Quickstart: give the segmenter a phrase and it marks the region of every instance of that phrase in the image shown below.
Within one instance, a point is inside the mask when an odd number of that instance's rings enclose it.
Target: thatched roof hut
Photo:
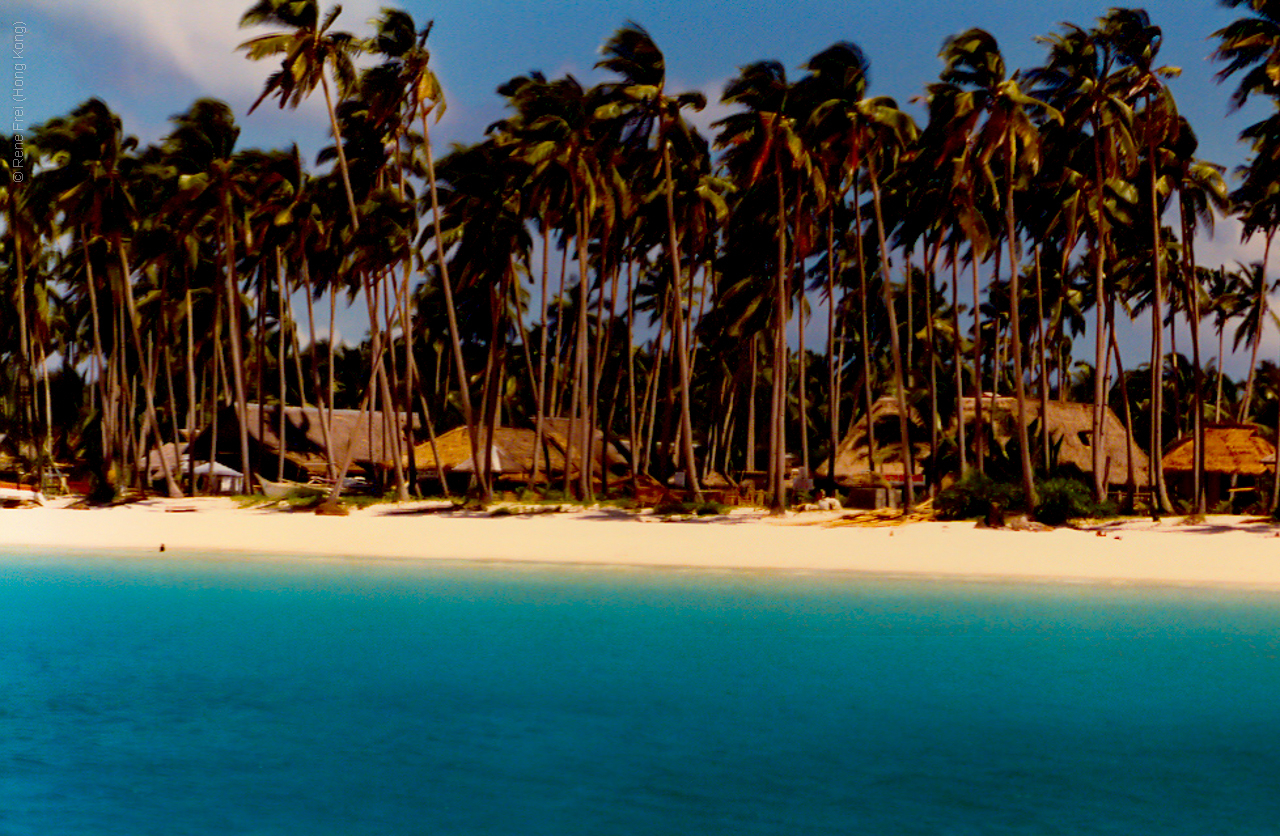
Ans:
[[[1049,401],[1046,416],[1051,441],[1059,444],[1059,464],[1074,466],[1084,473],[1092,473],[1092,405]],[[892,481],[903,482],[905,469],[900,457],[898,407],[895,398],[882,397],[873,404],[872,415],[876,440],[875,459],[878,473]],[[837,481],[853,484],[867,478],[870,463],[865,415],[855,420],[837,450],[833,475]],[[1122,485],[1128,482],[1129,432],[1109,407],[1104,414],[1104,470],[1109,485]],[[985,396],[982,402],[984,424],[1000,444],[1007,444],[1016,434],[1016,398]],[[1135,442],[1133,448],[1135,481],[1140,488],[1148,484],[1148,457]],[[1029,429],[1034,437],[1040,417],[1039,400],[1027,399],[1026,406]],[[917,440],[912,449],[919,479],[920,463],[930,455],[929,444]],[[962,415],[967,427],[972,427],[976,413],[974,398],[962,399]],[[925,423],[915,410],[909,408],[912,425],[919,429]],[[816,469],[817,476],[826,477],[830,471],[828,462]],[[954,425],[946,431],[954,435]]]
[[[1083,474],[1093,473],[1093,404],[1077,403],[1049,400],[1046,416],[1051,443],[1059,444],[1058,463],[1075,467]],[[1132,448],[1134,477],[1138,487],[1148,486],[1148,455],[1135,440],[1131,443],[1130,434],[1113,410],[1107,407],[1103,416],[1104,448],[1103,453],[1104,471],[1108,485],[1125,485],[1128,480],[1129,453]],[[989,424],[997,441],[1006,445],[1016,434],[1016,399],[1012,397],[991,398],[983,397],[983,424]],[[1038,430],[1040,416],[1040,400],[1028,398],[1026,404],[1028,426],[1033,439]],[[963,398],[962,411],[967,427],[972,426],[975,419],[974,398]]]
[[[327,417],[331,420],[331,452],[334,465],[339,466],[350,454],[354,473],[394,468],[396,449],[393,434],[399,434],[404,450],[407,422],[405,414],[347,409],[323,410],[319,408],[285,406],[284,411],[285,478],[306,481],[309,477],[326,475],[328,469],[322,421]],[[281,446],[279,427],[282,407],[247,404],[245,410],[252,470],[274,475]],[[219,412],[215,459],[226,464],[239,467],[239,447],[236,409],[226,405]],[[200,459],[209,457],[211,426],[201,431],[192,442]]]
[[[1204,429],[1205,495],[1209,506],[1213,507],[1228,499],[1243,508],[1254,499],[1259,478],[1271,472],[1276,460],[1276,448],[1261,435],[1258,428],[1252,424],[1207,424]],[[1186,436],[1172,443],[1161,462],[1172,493],[1189,499],[1193,493],[1194,437]]]
[[[882,397],[873,403],[871,413],[876,443],[874,458],[876,475],[901,483],[905,481],[905,464],[901,458],[899,408],[896,398]],[[830,475],[840,484],[857,485],[871,480],[871,456],[866,429],[866,413],[855,419],[846,435],[837,448],[833,469],[830,460],[817,466],[814,471],[816,477],[826,478]],[[916,480],[922,473],[919,462],[929,454],[929,444],[914,442],[912,448]],[[915,410],[908,406],[910,423],[918,427],[923,423]]]
[[[1260,435],[1257,426],[1244,424],[1211,424],[1204,427],[1204,456],[1206,472],[1228,475],[1246,475],[1255,476],[1270,472],[1275,463],[1276,451],[1274,446]],[[1162,468],[1169,473],[1189,473],[1193,470],[1194,438],[1187,436],[1174,442],[1162,459]]]

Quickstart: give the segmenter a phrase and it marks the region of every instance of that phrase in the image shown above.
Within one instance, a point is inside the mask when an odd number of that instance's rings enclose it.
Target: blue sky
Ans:
[[[798,77],[805,59],[838,40],[856,41],[872,60],[872,93],[894,96],[923,120],[923,110],[908,101],[939,73],[938,49],[947,36],[978,25],[996,35],[1010,68],[1038,64],[1045,52],[1034,38],[1054,31],[1063,20],[1087,27],[1108,8],[1107,2],[996,0],[805,0],[789,2],[712,2],[708,0],[541,0],[405,0],[399,4],[420,22],[436,20],[430,43],[436,70],[445,88],[450,108],[436,138],[440,142],[473,141],[504,112],[494,88],[510,77],[537,69],[554,76],[569,72],[591,82],[599,45],[620,25],[631,19],[645,26],[665,52],[672,88],[703,90],[712,104],[697,121],[705,126],[726,112],[717,102],[725,81],[742,65],[760,59],[779,59]],[[242,146],[282,147],[295,141],[311,155],[326,141],[327,123],[319,95],[295,113],[266,105],[247,115],[271,67],[246,60],[234,47],[260,30],[240,30],[236,23],[250,2],[150,0],[0,0],[7,29],[0,38],[11,39],[11,21],[26,23],[28,125],[64,113],[91,95],[101,97],[124,118],[126,129],[147,143],[167,133],[167,119],[199,96],[214,96],[229,101],[243,126]],[[1201,156],[1233,167],[1244,161],[1244,150],[1234,138],[1259,110],[1227,114],[1229,87],[1214,83],[1210,34],[1238,15],[1210,0],[1155,0],[1144,5],[1166,37],[1160,63],[1182,67],[1183,75],[1170,83],[1201,140]],[[1214,241],[1200,244],[1200,259],[1207,264],[1261,257],[1261,242],[1240,245],[1235,226],[1222,224]],[[383,1],[349,0],[337,26],[363,35]],[[1274,356],[1278,341],[1263,345],[1264,356]]]

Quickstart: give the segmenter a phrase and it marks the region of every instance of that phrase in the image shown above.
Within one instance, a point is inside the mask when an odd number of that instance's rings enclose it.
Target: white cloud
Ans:
[[[1240,221],[1237,217],[1218,218],[1211,238],[1203,228],[1196,237],[1196,260],[1202,266],[1214,269],[1220,266],[1225,266],[1230,270],[1236,269],[1236,262],[1249,263],[1263,260],[1266,239],[1258,233],[1243,241],[1241,236],[1242,226]],[[1280,248],[1273,246],[1273,260],[1280,255]]]
[[[270,31],[266,28],[241,29],[238,22],[250,3],[246,0],[195,3],[166,0],[135,0],[124,5],[117,0],[36,0],[36,9],[55,19],[65,33],[79,34],[88,42],[110,39],[131,51],[127,61],[115,60],[117,66],[143,66],[158,76],[158,86],[190,86],[202,94],[226,100],[241,118],[260,93],[268,74],[274,69],[270,60],[250,61],[235,47],[252,36]],[[335,28],[364,33],[378,8],[377,0],[348,0]],[[307,122],[324,122],[324,111],[319,95],[299,108]]]

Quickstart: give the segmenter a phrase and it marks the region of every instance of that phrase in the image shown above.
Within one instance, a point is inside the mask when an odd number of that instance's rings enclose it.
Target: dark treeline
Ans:
[[[1152,453],[1152,504],[1169,511],[1158,454],[1173,438],[1202,435],[1205,422],[1251,421],[1274,427],[1279,416],[1280,367],[1257,357],[1271,290],[1265,255],[1261,263],[1202,267],[1193,248],[1198,229],[1234,212],[1249,234],[1261,234],[1267,255],[1280,219],[1276,167],[1280,159],[1280,115],[1246,129],[1248,164],[1229,191],[1222,167],[1197,159],[1197,139],[1166,82],[1178,71],[1159,62],[1161,30],[1139,9],[1113,9],[1087,27],[1067,24],[1043,37],[1040,66],[1011,71],[992,36],[978,28],[951,37],[942,47],[940,79],[921,92],[928,120],[920,126],[895,102],[868,89],[869,60],[854,43],[838,42],[789,73],[771,60],[744,66],[723,90],[731,111],[706,138],[688,122],[703,96],[668,89],[662,51],[639,25],[627,24],[603,45],[598,66],[609,78],[594,86],[533,72],[498,87],[508,115],[472,144],[433,158],[430,130],[445,108],[422,27],[408,13],[386,9],[361,36],[338,30],[314,0],[262,0],[248,10],[241,23],[261,32],[240,48],[271,67],[260,105],[294,107],[318,90],[336,141],[310,171],[297,150],[242,150],[230,107],[204,98],[172,118],[172,130],[159,144],[141,147],[103,101],[88,101],[67,115],[6,138],[0,183],[0,273],[9,325],[2,334],[4,429],[34,474],[59,460],[91,469],[104,496],[142,483],[145,453],[250,403],[413,412],[424,430],[468,426],[474,457],[488,459],[486,433],[497,425],[533,427],[540,440],[548,418],[568,417],[573,444],[603,456],[597,430],[606,442],[625,439],[635,472],[665,478],[682,469],[694,495],[709,472],[763,471],[777,509],[785,504],[790,453],[796,465],[815,468],[882,396],[896,399],[901,418],[882,453],[908,463],[915,436],[953,473],[997,468],[1034,503],[1035,473],[1046,469],[1049,440],[1031,430],[1020,406],[1015,443],[998,451],[979,410],[973,425],[954,421],[962,398],[999,392],[1017,399],[1093,403],[1093,439],[1102,439],[1105,409],[1120,403],[1139,444]],[[1250,14],[1214,35],[1235,106],[1257,95],[1280,105],[1280,14],[1268,3],[1224,0]],[[299,335],[331,333],[341,303],[368,311],[369,335],[353,350]],[[1146,312],[1152,323],[1147,363],[1122,369],[1116,336]],[[1226,342],[1250,349],[1249,376],[1240,387],[1219,372]],[[416,485],[411,447],[402,438],[393,478],[402,496]],[[589,499],[597,491],[628,486],[593,483],[589,467],[561,487]],[[168,492],[193,490],[187,461],[163,469]],[[1092,490],[1104,497],[1102,443],[1095,443]],[[789,349],[789,327],[823,351]],[[249,461],[246,421],[240,420],[242,467]],[[491,491],[488,467],[477,474],[476,492]],[[349,462],[331,462],[335,486]]]

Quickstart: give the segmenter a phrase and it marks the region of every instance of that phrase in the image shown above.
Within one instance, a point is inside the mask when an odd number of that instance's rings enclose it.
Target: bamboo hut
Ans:
[[[629,472],[629,461],[612,442],[605,447],[603,433],[597,429],[592,432],[592,473],[597,476],[600,474],[601,448],[605,448],[605,459],[610,472],[615,475],[624,475]],[[570,436],[571,422],[569,418],[544,418],[544,432],[555,437],[562,450],[566,450],[576,469],[579,458],[577,451],[577,438]],[[572,427],[576,432],[579,427]]]
[[[1248,424],[1219,423],[1206,425],[1204,429],[1205,495],[1210,508],[1237,494],[1249,493],[1258,489],[1258,478],[1271,473],[1276,461],[1276,448],[1261,435],[1258,427]],[[1162,460],[1170,491],[1182,498],[1192,498],[1194,437],[1184,436],[1171,444]]]

